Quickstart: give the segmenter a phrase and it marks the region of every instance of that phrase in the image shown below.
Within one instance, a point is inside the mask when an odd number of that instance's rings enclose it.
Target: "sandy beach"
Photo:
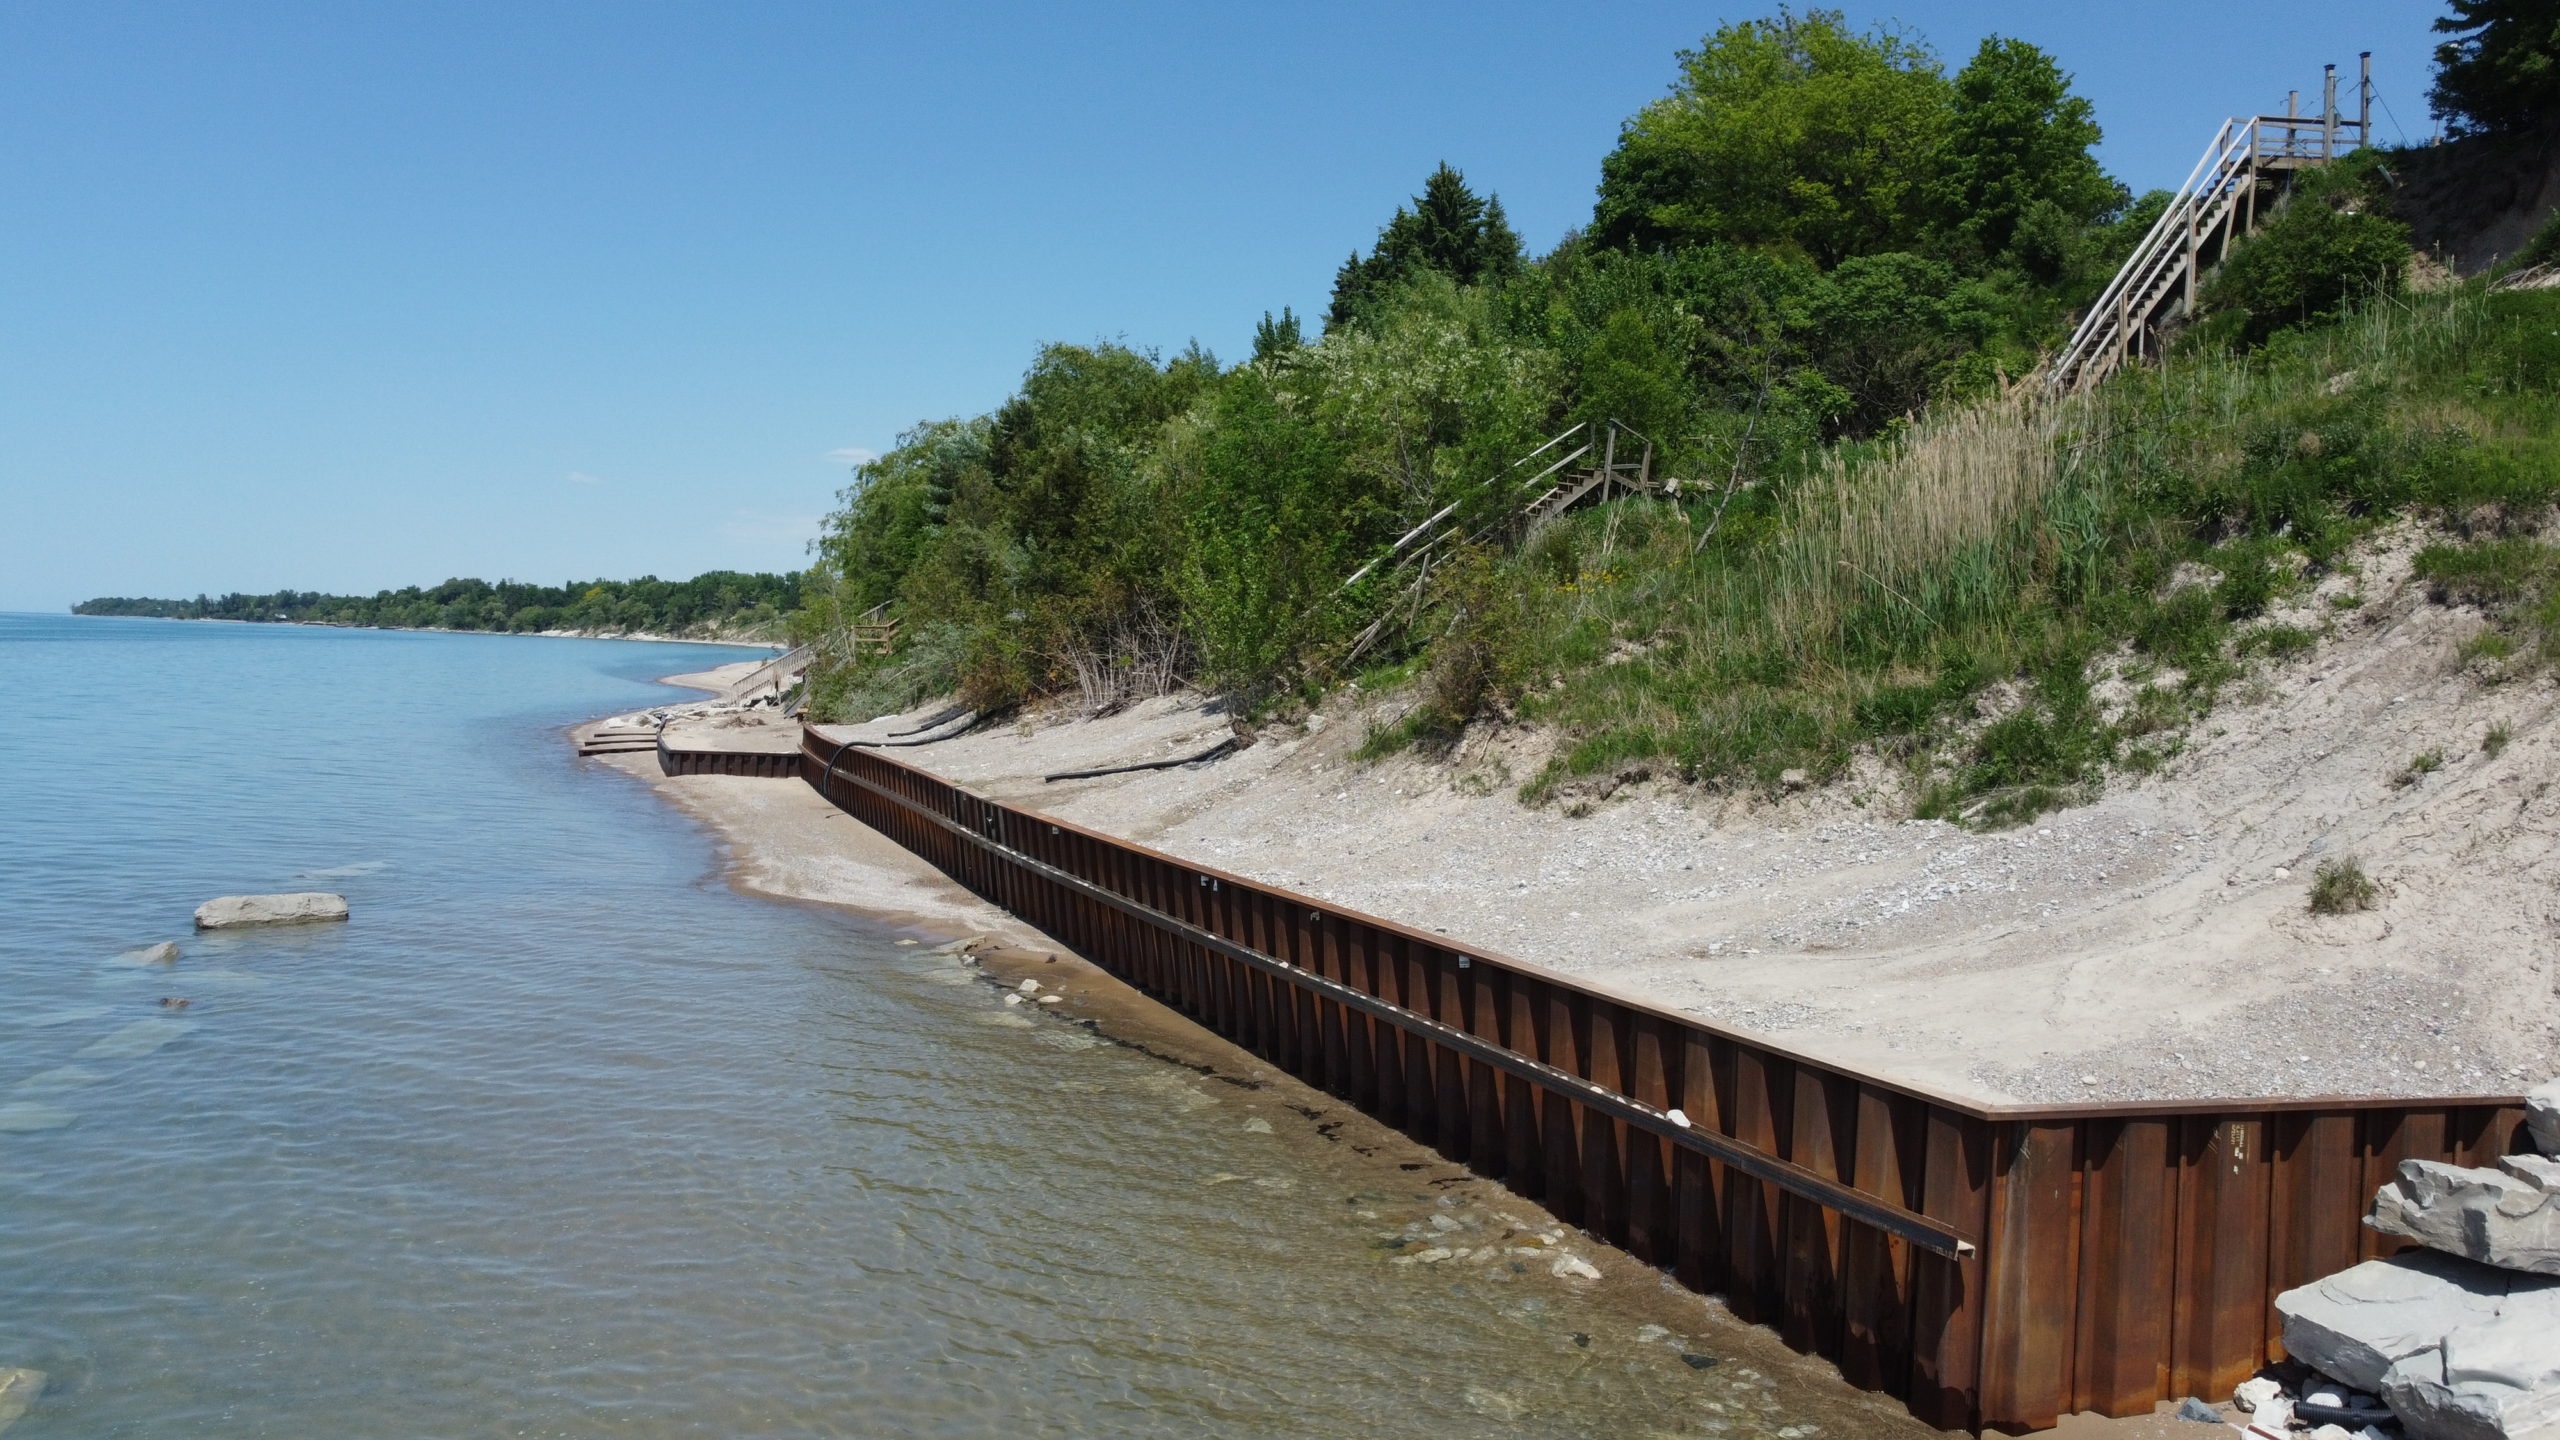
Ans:
[[[1197,697],[1154,700],[1097,721],[1053,711],[896,754],[962,784],[1188,858],[1444,933],[1467,944],[1592,980],[1839,1062],[1991,1101],[2340,1094],[2511,1094],[2560,1064],[2560,999],[2550,962],[2560,924],[2560,798],[2550,795],[2556,691],[2547,676],[2490,684],[2454,652],[2483,623],[2474,611],[2432,603],[2407,580],[2415,536],[2398,534],[2275,619],[2331,624],[2331,639],[2237,687],[2154,777],[2115,776],[2099,801],[1998,833],[1900,818],[1899,776],[1871,762],[1838,785],[1777,798],[1721,796],[1651,780],[1583,787],[1579,803],[1524,807],[1512,793],[1546,758],[1537,734],[1478,732],[1447,761],[1353,759],[1364,736],[1400,715],[1403,698],[1351,695],[1212,764],[1048,784],[1045,774],[1189,754],[1234,732],[1230,716]],[[2312,915],[2306,897],[2317,864],[2355,855],[2381,892],[2365,913]],[[821,733],[874,739],[911,726],[921,713]]]
[[[1446,761],[1353,759],[1363,737],[1401,712],[1402,698],[1352,695],[1206,765],[1048,784],[1044,774],[1191,754],[1235,732],[1231,717],[1201,697],[1160,698],[1094,721],[1056,710],[896,754],[959,783],[1191,859],[1450,935],[1458,942],[1597,982],[1833,1061],[1989,1101],[2339,1094],[2510,1094],[2556,1067],[2560,1004],[2549,962],[2560,921],[2560,806],[2547,781],[2560,739],[2549,677],[2486,685],[2453,656],[2481,619],[2416,593],[2407,536],[2364,557],[2361,605],[2313,652],[2274,665],[2193,730],[2185,751],[2151,778],[2117,777],[2099,801],[2000,833],[1897,817],[1896,776],[1873,764],[1838,785],[1777,798],[1718,796],[1647,779],[1585,789],[1578,804],[1525,807],[1511,793],[1545,759],[1536,734],[1478,733]],[[1028,939],[1020,927],[796,786],[687,776],[659,786],[728,839],[739,884],[765,894],[851,905],[929,925]],[[2311,915],[2306,888],[2322,858],[2355,854],[2381,887],[2371,911]],[[869,739],[910,727],[922,713],[820,732]],[[2294,603],[2313,620],[2349,582],[2339,578]]]

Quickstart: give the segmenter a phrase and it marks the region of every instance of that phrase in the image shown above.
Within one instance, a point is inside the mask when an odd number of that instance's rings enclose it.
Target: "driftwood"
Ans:
[[[1215,758],[1236,748],[1239,740],[1230,736],[1205,750],[1181,757],[1109,767],[1043,775],[1044,783],[1171,768]]]
[[[889,732],[890,738],[918,735],[938,728],[966,713],[970,713],[966,706],[954,705],[942,710],[915,727],[903,731]]]
[[[966,732],[982,718],[978,710],[969,710],[950,717],[949,722],[936,733],[926,733],[919,731],[901,732],[918,738],[894,738],[878,740],[854,740],[847,742],[850,746],[861,748],[905,748],[919,746],[953,738]]]

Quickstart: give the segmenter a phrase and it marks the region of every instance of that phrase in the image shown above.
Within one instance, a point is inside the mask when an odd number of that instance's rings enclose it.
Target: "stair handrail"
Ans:
[[[2047,374],[2047,389],[2058,392],[2101,378],[2123,360],[2135,334],[2148,327],[2167,296],[2160,286],[2184,274],[2187,304],[2193,306],[2198,250],[2217,225],[2223,228],[2225,254],[2242,225],[2230,212],[2266,169],[2325,165],[2370,142],[2370,58],[2367,54],[2358,115],[2348,119],[2337,108],[2335,66],[2330,68],[2318,116],[2254,114],[2226,119],[2173,198],[2079,322]],[[2254,204],[2247,222],[2254,225]]]
[[[2226,119],[2176,194],[2089,309],[2051,369],[2048,384],[2054,391],[2068,387],[2095,356],[2100,332],[2115,328],[2118,306],[2128,286],[2162,254],[2166,239],[2176,230],[2183,229],[2196,194],[2220,181],[2232,155],[2249,153],[2248,147],[2235,147],[2232,142],[2238,119]]]

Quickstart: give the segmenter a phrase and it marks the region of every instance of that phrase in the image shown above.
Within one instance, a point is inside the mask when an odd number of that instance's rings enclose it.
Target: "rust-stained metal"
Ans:
[[[798,752],[769,752],[681,748],[669,746],[662,730],[657,740],[656,751],[661,773],[672,776],[689,775],[725,775],[764,778],[798,778],[803,772],[803,758]]]
[[[2273,1295],[2398,1245],[2357,1223],[2373,1190],[2404,1157],[2482,1163],[2521,1145],[2518,1097],[2321,1097],[1992,1106],[1820,1060],[1596,985],[979,797],[889,756],[807,735],[800,773],[834,804],[1150,995],[1706,1293],[1944,1428],[2038,1431],[2079,1410],[2136,1415],[2189,1392],[2217,1397],[2281,1352]]]

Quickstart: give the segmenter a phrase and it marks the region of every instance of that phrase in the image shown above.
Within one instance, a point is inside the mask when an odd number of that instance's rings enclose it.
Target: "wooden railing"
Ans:
[[[2177,194],[2087,312],[2047,373],[2048,388],[2057,391],[2087,388],[2129,360],[2157,354],[2162,326],[2195,312],[2198,285],[2204,272],[2228,254],[2236,238],[2256,228],[2262,188],[2289,181],[2294,172],[2327,164],[2367,143],[2370,132],[2370,55],[2363,57],[2358,118],[2348,120],[2337,112],[2335,66],[2329,66],[2320,117],[2262,115],[2226,120]]]
[[[2040,1430],[2081,1409],[2126,1416],[2187,1394],[2217,1397],[2282,1353],[2270,1300],[2280,1291],[2403,1246],[2358,1224],[2371,1193],[2406,1157],[2484,1164],[2522,1144],[2522,1101],[2513,1096],[2260,1098],[2083,1105],[1989,1105],[1834,1063],[1489,951],[1154,851],[1023,807],[988,801],[891,756],[804,734],[803,776],[834,804],[1147,994],[1637,1256],[1837,1364],[1852,1383],[1898,1396],[1924,1421],[1956,1429]]]

